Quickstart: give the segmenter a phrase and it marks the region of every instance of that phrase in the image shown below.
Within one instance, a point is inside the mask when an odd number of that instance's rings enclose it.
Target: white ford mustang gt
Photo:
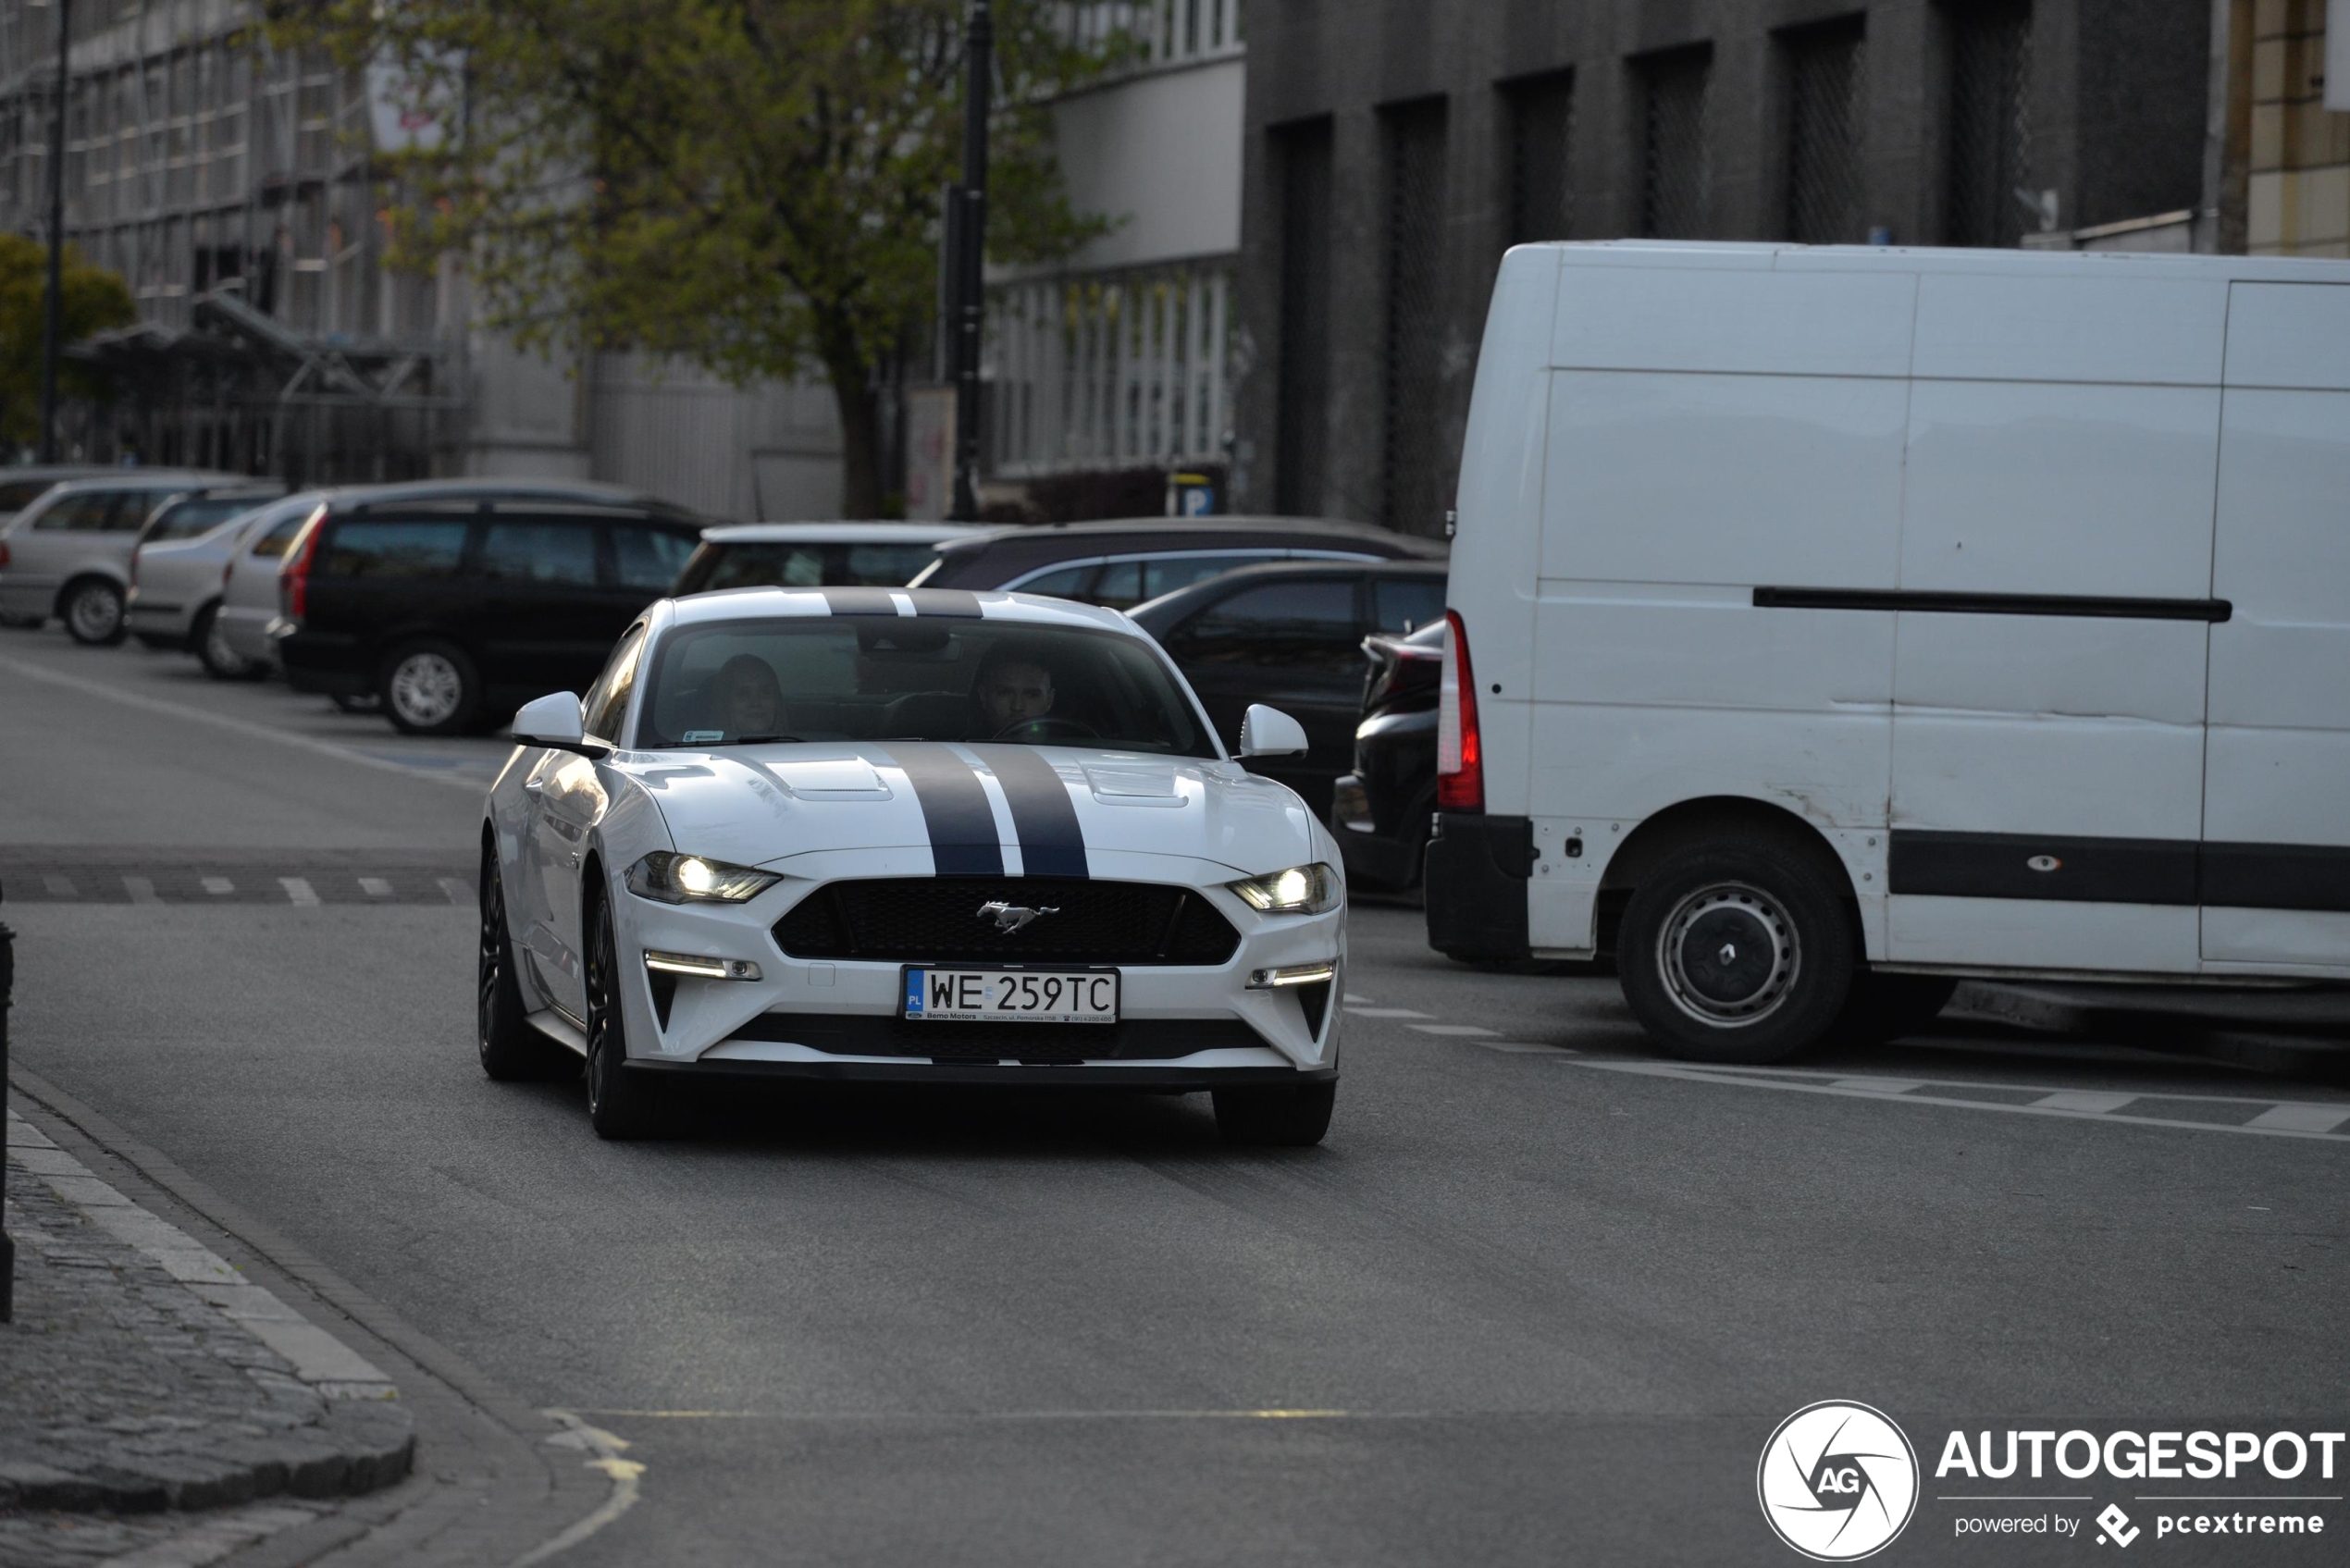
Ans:
[[[521,710],[514,751],[489,796],[482,842],[478,1031],[481,1063],[493,1080],[534,1076],[584,1056],[592,1125],[608,1138],[649,1132],[670,1081],[731,1074],[899,1082],[1100,1085],[1162,1092],[1211,1091],[1219,1130],[1231,1142],[1316,1143],[1333,1105],[1345,937],[1342,864],[1334,839],[1294,794],[1231,760],[1182,678],[1157,646],[1119,612],[1024,595],[944,590],[759,588],[660,601],[625,634],[586,698],[556,693]],[[1303,729],[1272,709],[1253,708],[1243,735],[1243,756],[1303,750]]]

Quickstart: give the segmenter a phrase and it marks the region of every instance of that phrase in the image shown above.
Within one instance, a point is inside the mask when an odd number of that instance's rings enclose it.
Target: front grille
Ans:
[[[945,877],[835,882],[820,888],[785,915],[773,930],[781,950],[794,957],[889,961],[1215,966],[1229,960],[1240,942],[1234,927],[1194,890],[1163,884],[1060,879]],[[1005,932],[978,912],[989,902],[1053,910],[1018,932]]]
[[[1028,1024],[1014,1022],[924,1022],[881,1015],[798,1015],[768,1013],[750,1019],[732,1035],[735,1040],[789,1043],[831,1055],[892,1057],[939,1062],[1020,1062],[1026,1065],[1068,1065],[1087,1061],[1140,1061],[1178,1059],[1209,1050],[1263,1046],[1268,1043],[1239,1019],[1128,1019],[1113,1025]]]

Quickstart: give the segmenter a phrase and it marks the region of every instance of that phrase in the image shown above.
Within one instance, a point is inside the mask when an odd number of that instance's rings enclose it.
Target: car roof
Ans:
[[[460,477],[323,488],[320,492],[334,510],[413,500],[573,500],[588,504],[625,507],[691,518],[690,510],[642,492],[601,483],[549,478]]]
[[[1104,540],[1122,537],[1144,537],[1172,549],[1189,548],[1174,541],[1197,538],[1203,547],[1240,536],[1273,534],[1332,541],[1330,548],[1345,548],[1345,541],[1391,549],[1402,544],[1410,554],[1443,554],[1443,544],[1370,525],[1343,520],[1262,514],[1241,514],[1197,518],[1145,516],[1061,524],[1029,525],[994,530],[976,537],[978,545],[1023,544],[1046,540]]]
[[[1133,608],[1129,613],[1140,620],[1147,612],[1155,619],[1166,613],[1165,607],[1180,608],[1206,598],[1218,598],[1248,585],[1339,574],[1444,581],[1450,569],[1444,561],[1418,561],[1343,562],[1324,560],[1274,562],[1235,568],[1172,591]]]
[[[194,489],[254,483],[251,476],[214,471],[142,468],[118,470],[65,480],[44,495],[72,494],[118,489]]]
[[[988,590],[900,588],[795,588],[757,586],[710,591],[661,601],[653,607],[657,623],[683,626],[778,618],[904,614],[897,600],[909,601],[915,616],[968,619],[975,606],[985,620],[1047,625],[1074,625],[1142,636],[1126,615],[1116,611],[1048,597]]]
[[[731,524],[707,528],[704,538],[712,543],[931,543],[976,536],[987,530],[973,525],[954,524],[853,521],[814,521],[809,522]]]

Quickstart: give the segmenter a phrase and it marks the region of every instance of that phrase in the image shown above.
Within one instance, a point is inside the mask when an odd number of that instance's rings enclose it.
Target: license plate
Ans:
[[[1058,971],[921,968],[905,969],[901,1017],[917,1021],[1007,1021],[1108,1024],[1118,1022],[1119,976],[1116,970]]]

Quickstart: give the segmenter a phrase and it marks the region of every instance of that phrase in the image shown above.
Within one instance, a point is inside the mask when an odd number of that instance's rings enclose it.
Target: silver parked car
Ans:
[[[195,653],[219,679],[254,673],[222,648],[207,652],[211,628],[219,601],[223,574],[244,522],[262,507],[284,495],[282,484],[266,482],[197,491],[167,501],[150,516],[137,537],[132,558],[126,615],[132,635],[150,647]]]
[[[219,599],[207,642],[217,641],[225,657],[256,671],[276,666],[275,644],[267,630],[279,615],[278,579],[286,553],[298,532],[327,500],[327,491],[307,491],[290,496],[264,507],[235,526],[221,574]]]
[[[118,470],[99,477],[66,481],[53,486],[18,512],[0,533],[0,616],[33,625],[56,615],[77,642],[110,646],[125,636],[130,561],[140,528],[157,506],[173,496],[209,487],[243,482],[236,475],[198,471]]]

